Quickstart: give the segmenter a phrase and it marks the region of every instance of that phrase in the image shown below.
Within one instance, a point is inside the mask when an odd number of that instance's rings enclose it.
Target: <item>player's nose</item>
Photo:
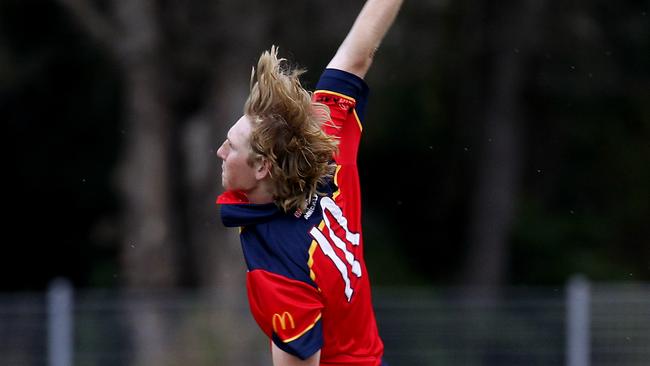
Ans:
[[[222,144],[218,149],[216,154],[220,159],[225,160],[226,158],[226,151],[225,144]]]

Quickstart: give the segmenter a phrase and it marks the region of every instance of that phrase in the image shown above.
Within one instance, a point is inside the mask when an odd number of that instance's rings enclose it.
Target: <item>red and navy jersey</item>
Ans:
[[[282,350],[304,359],[321,349],[321,365],[350,365],[377,366],[381,364],[383,344],[378,334],[371,298],[370,286],[363,254],[363,240],[361,226],[361,202],[357,164],[357,155],[368,88],[363,80],[352,74],[329,68],[322,75],[313,96],[314,101],[328,105],[332,119],[322,127],[326,132],[337,137],[339,141],[339,150],[335,157],[336,173],[328,185],[320,189],[325,195],[315,195],[304,211],[298,214],[284,213],[274,204],[252,204],[247,202],[245,195],[237,192],[225,192],[217,201],[221,206],[222,220],[226,226],[241,227],[240,237],[247,268],[247,285],[250,308],[255,319],[264,332]]]

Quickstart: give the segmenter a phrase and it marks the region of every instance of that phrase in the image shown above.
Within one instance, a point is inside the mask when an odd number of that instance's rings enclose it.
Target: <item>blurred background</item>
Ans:
[[[366,253],[380,328],[391,365],[650,365],[650,1],[466,0],[407,0],[366,79],[371,89],[360,155]],[[244,284],[245,268],[236,232],[222,227],[215,199],[222,189],[217,151],[229,127],[241,116],[251,69],[260,53],[274,44],[293,65],[308,68],[302,83],[311,90],[364,3],[360,0],[261,1],[67,0],[0,0],[0,112],[5,152],[4,243],[0,258],[0,365],[269,365],[268,344],[248,313]]]

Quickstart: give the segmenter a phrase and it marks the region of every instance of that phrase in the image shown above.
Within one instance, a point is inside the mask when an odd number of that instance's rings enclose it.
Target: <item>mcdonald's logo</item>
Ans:
[[[289,320],[289,324],[291,329],[295,329],[295,324],[294,320],[292,316],[289,312],[285,311],[281,315],[277,313],[274,314],[272,318],[272,324],[274,332],[276,333],[278,332],[277,327],[277,321],[279,321],[280,326],[282,330],[286,330],[287,326],[287,320]]]

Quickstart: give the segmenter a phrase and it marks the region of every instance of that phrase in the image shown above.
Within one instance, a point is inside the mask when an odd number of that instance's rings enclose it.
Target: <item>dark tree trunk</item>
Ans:
[[[542,15],[543,0],[529,0],[513,6],[511,11],[492,11],[493,16],[486,24],[489,69],[489,78],[486,83],[486,100],[482,131],[480,135],[478,168],[476,179],[476,188],[471,204],[468,237],[469,246],[463,272],[463,284],[478,285],[488,288],[495,288],[503,283],[507,270],[510,237],[520,183],[522,146],[521,129],[525,127],[525,112],[522,108],[522,93],[533,44],[537,38],[539,30],[537,26]],[[503,19],[495,18],[504,15]]]

